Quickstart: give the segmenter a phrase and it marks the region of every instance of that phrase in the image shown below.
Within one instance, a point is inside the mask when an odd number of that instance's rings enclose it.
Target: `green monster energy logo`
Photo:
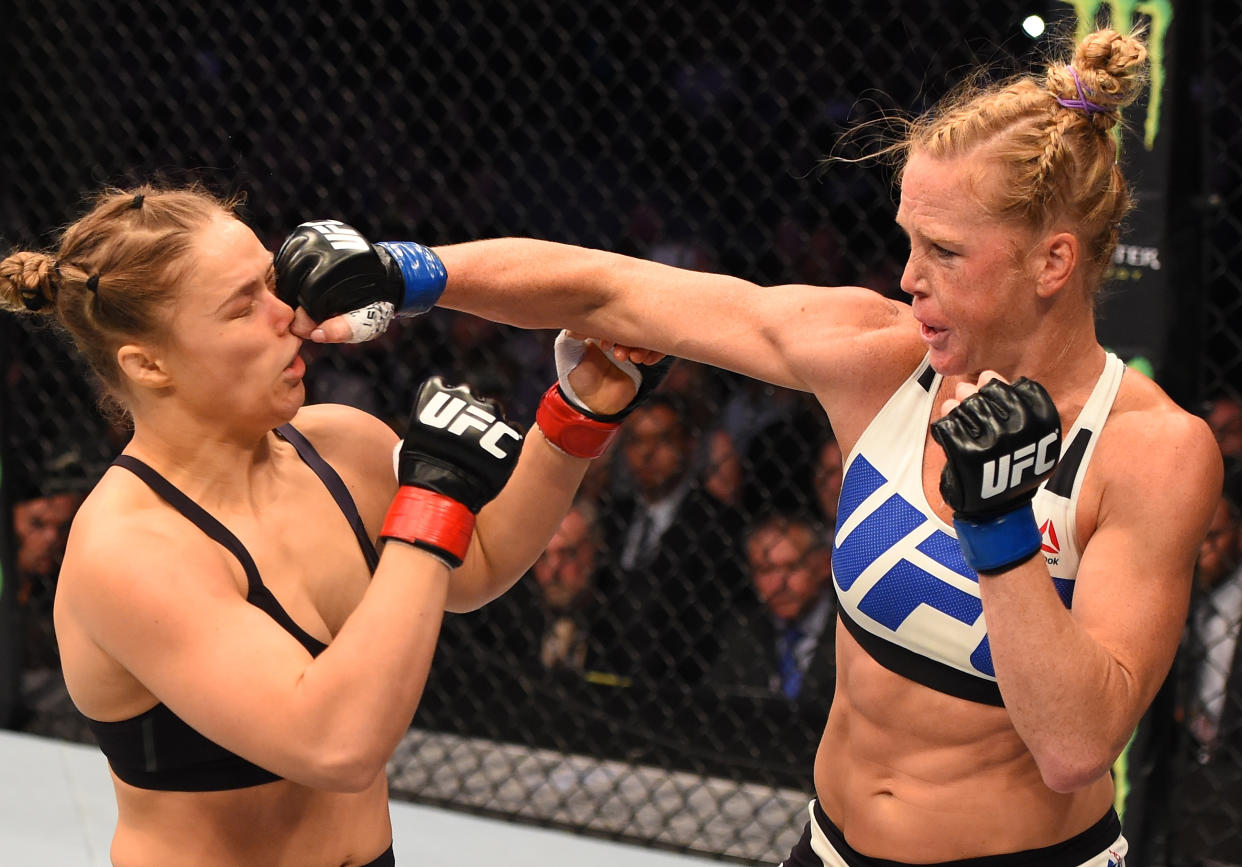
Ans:
[[[1118,30],[1126,29],[1128,22],[1132,22],[1137,15],[1147,16],[1150,20],[1148,47],[1150,65],[1149,94],[1143,141],[1147,151],[1153,149],[1159,125],[1162,94],[1166,75],[1164,52],[1165,39],[1173,16],[1173,0],[1149,0],[1145,3],[1134,0],[1108,0],[1107,4],[1100,0],[1060,0],[1075,9],[1077,20],[1077,36],[1080,40],[1095,28],[1100,6],[1107,5],[1110,11],[1110,19]]]

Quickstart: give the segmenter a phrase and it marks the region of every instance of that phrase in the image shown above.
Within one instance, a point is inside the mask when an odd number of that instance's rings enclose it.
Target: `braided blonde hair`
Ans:
[[[1070,62],[1051,62],[1041,80],[1028,74],[990,85],[968,82],[945,98],[935,109],[910,123],[898,148],[903,166],[915,152],[946,160],[971,154],[987,158],[990,174],[983,204],[999,219],[1015,222],[1038,231],[1061,219],[1072,222],[1083,247],[1089,292],[1096,293],[1118,242],[1122,220],[1131,207],[1131,196],[1117,161],[1117,146],[1110,133],[1121,120],[1120,110],[1134,101],[1145,85],[1147,51],[1139,33],[1122,34],[1107,28],[1090,33],[1075,48]]]

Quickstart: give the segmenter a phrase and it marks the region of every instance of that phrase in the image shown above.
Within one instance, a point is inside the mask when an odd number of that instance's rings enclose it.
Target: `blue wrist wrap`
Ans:
[[[412,242],[379,242],[378,246],[383,247],[399,265],[404,285],[404,296],[398,312],[404,314],[423,313],[435,305],[446,286],[447,272],[441,260],[429,247]]]
[[[1039,551],[1042,545],[1042,535],[1036,522],[1032,506],[1028,503],[1022,507],[993,519],[978,522],[954,516],[954,527],[966,562],[978,573],[999,571],[1024,561]]]

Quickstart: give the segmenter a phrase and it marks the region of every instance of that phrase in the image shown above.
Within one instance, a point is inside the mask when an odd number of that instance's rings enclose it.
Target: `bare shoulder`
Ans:
[[[839,439],[852,440],[921,361],[927,350],[909,306],[862,287],[802,287],[802,302],[791,316],[796,322],[784,342],[792,367],[802,371],[807,389],[815,393],[826,410]]]
[[[1123,498],[1134,496],[1146,498],[1148,509],[1163,501],[1173,509],[1189,508],[1193,513],[1209,513],[1221,486],[1223,469],[1219,448],[1205,421],[1180,407],[1153,381],[1132,370],[1127,370],[1116,402],[1102,433],[1097,453],[1108,473],[1107,487]]]
[[[57,609],[71,609],[76,619],[99,639],[103,632],[130,624],[149,606],[170,598],[191,599],[197,594],[241,596],[243,592],[223,549],[168,506],[138,479],[129,477],[120,469],[112,469],[80,507],[69,536],[57,590]]]
[[[360,437],[395,440],[396,436],[389,424],[368,412],[343,404],[322,403],[304,406],[295,417],[291,424],[309,437],[313,435],[325,444],[349,441],[355,441]]]
[[[383,471],[392,476],[392,451],[399,438],[391,426],[370,413],[342,404],[317,404],[303,407],[291,423],[313,444],[316,449],[338,472],[356,470],[368,474]]]
[[[790,353],[802,356],[815,368],[828,367],[816,359],[840,356],[847,358],[855,354],[859,344],[881,346],[894,350],[921,353],[923,349],[911,308],[906,304],[863,287],[845,286],[826,287],[802,285],[770,287],[762,291],[781,295],[780,318],[767,326],[779,331],[782,342]],[[841,343],[845,344],[838,350],[833,347]]]

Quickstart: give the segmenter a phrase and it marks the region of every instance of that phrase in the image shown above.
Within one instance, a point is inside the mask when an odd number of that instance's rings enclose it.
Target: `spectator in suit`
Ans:
[[[545,548],[523,579],[498,599],[478,611],[446,616],[428,685],[415,720],[423,728],[572,752],[617,756],[619,749],[611,720],[629,711],[624,705],[629,681],[617,676],[611,636],[604,645],[599,636],[599,621],[609,613],[600,603],[599,584],[610,563],[602,555],[598,511],[592,499],[580,492]],[[464,697],[474,690],[505,706],[504,714],[489,713]]]
[[[14,575],[5,577],[13,583],[15,603],[13,637],[21,668],[19,696],[15,718],[17,726],[26,731],[73,740],[91,739],[65,688],[53,624],[53,602],[72,521],[87,492],[102,473],[102,468],[83,454],[86,449],[61,441],[56,452],[30,467],[33,479],[17,488],[20,498],[13,507]]]
[[[45,593],[50,598],[72,519],[83,498],[82,493],[69,491],[53,493],[19,502],[14,509],[13,521],[18,543],[16,561],[19,582],[18,602],[25,605],[34,595]]]
[[[1169,864],[1178,867],[1237,867],[1242,864],[1242,640],[1242,517],[1235,491],[1228,490],[1221,498],[1198,558],[1187,642],[1179,659],[1180,717],[1185,726],[1178,784],[1170,803]]]
[[[709,667],[716,652],[720,625],[744,587],[739,546],[742,524],[739,512],[709,494],[694,471],[697,442],[680,399],[659,391],[629,417],[618,454],[631,482],[631,491],[605,498],[601,505],[601,526],[606,551],[616,567],[615,581],[600,589],[608,609],[606,620],[611,633],[609,655],[619,674],[684,685],[697,681]]]
[[[582,673],[589,663],[594,664],[598,651],[593,633],[593,620],[597,611],[596,573],[600,541],[596,508],[590,501],[578,500],[568,511],[549,543],[532,568],[533,583],[527,583],[537,598],[539,621],[538,659],[545,670]]]
[[[829,703],[835,683],[834,645],[835,603],[831,580],[831,540],[823,525],[806,513],[775,513],[759,519],[748,530],[745,544],[747,568],[758,606],[749,615],[738,618],[727,633],[724,648],[713,671],[713,683],[727,693],[761,698],[779,696],[792,701],[805,698]]]

